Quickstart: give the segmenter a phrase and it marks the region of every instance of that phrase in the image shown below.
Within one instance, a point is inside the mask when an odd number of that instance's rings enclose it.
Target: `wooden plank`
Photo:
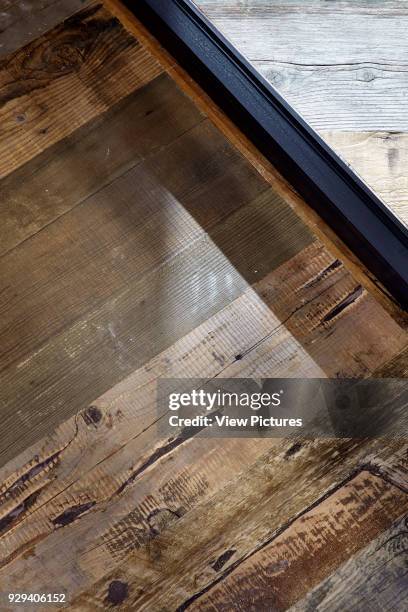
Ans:
[[[337,132],[323,132],[323,137],[386,203],[401,220],[408,226],[408,178],[406,171],[408,160],[408,133],[366,132],[351,133]]]
[[[408,378],[408,347],[402,351],[394,356],[390,361],[386,363],[377,371],[372,375],[375,376],[387,378]]]
[[[369,448],[362,441],[314,440],[304,446],[287,461],[289,446],[284,442],[276,444],[242,475],[170,526],[151,541],[130,555],[118,569],[108,574],[89,591],[84,593],[73,602],[73,609],[91,610],[102,606],[107,600],[110,586],[114,580],[128,585],[126,606],[142,610],[153,609],[182,610],[216,582],[228,570],[228,564],[241,562],[274,538],[286,523],[303,514],[310,505],[322,500],[348,481],[352,472],[364,459],[369,450],[376,452],[375,447],[383,453],[393,454],[397,448],[385,447],[384,441],[373,441]],[[219,567],[215,562],[232,549],[235,557]]]
[[[388,458],[379,460],[373,458],[368,462],[372,461],[372,465],[376,466],[374,469],[380,473],[390,482],[391,482],[403,490],[408,490],[408,443],[402,449],[393,456]]]
[[[115,383],[208,318],[239,295],[266,270],[272,270],[310,242],[310,236],[300,222],[274,194],[267,191],[250,204],[208,230],[209,236],[162,187],[148,181],[144,209],[147,215],[145,225],[140,225],[142,209],[134,209],[132,231],[126,197],[123,203],[124,224],[107,216],[106,235],[109,246],[110,264],[101,265],[102,249],[98,234],[102,236],[104,212],[99,199],[93,209],[91,225],[81,222],[84,234],[89,233],[89,227],[96,228],[94,214],[100,209],[102,216],[101,230],[92,233],[89,267],[82,273],[85,252],[83,245],[69,276],[61,276],[62,286],[66,286],[60,308],[47,294],[47,304],[30,309],[30,323],[36,318],[36,327],[28,326],[24,343],[16,343],[15,329],[25,324],[11,315],[9,354],[3,353],[3,363],[14,353],[15,362],[3,371],[1,378],[2,423],[4,427],[2,441],[3,460],[16,452],[65,418],[97,397]],[[208,213],[226,215],[211,190],[192,194],[191,208],[198,204],[201,196],[209,204]],[[229,172],[215,179],[218,198],[223,196],[222,180],[231,185]],[[76,222],[65,235],[70,245],[79,228]],[[65,270],[67,256],[59,247],[57,258]],[[138,173],[133,184],[141,194],[143,175]],[[49,292],[55,291],[56,272],[50,275]],[[64,235],[55,228],[58,222],[49,226],[58,241]],[[88,313],[74,321],[72,315],[79,309]],[[286,235],[282,248],[270,249],[274,242],[278,248],[281,235]],[[44,343],[38,347],[38,331],[41,326]],[[68,317],[72,320],[67,329],[58,333],[58,327],[69,323]],[[237,192],[233,190],[233,204],[238,206]],[[170,223],[173,234],[165,234]],[[240,189],[240,197],[244,197],[246,190]],[[117,233],[118,243],[111,243]],[[127,197],[133,192],[126,188]],[[127,251],[125,238],[130,241]],[[66,215],[61,222],[68,223]],[[154,214],[149,218],[149,208]]]
[[[407,555],[407,535],[408,517],[406,516],[372,542],[364,551],[345,562],[339,570],[327,578],[301,601],[291,608],[291,612],[297,612],[312,609],[318,612],[328,611],[337,612],[347,609],[357,612],[363,612],[368,609],[373,612],[380,612],[384,610],[405,610],[408,599],[408,586],[406,561]]]
[[[408,48],[405,34],[408,22],[408,3],[404,0],[400,2],[363,2],[341,1],[327,3],[319,0],[308,0],[304,2],[292,2],[253,0],[243,3],[230,0],[197,0],[198,5],[224,34],[277,88],[317,130],[394,131],[407,131],[407,101],[404,92],[406,88]]]
[[[14,0],[0,0],[0,58],[13,52],[17,49],[26,45],[80,10],[97,3],[93,0],[25,0],[21,2]]]
[[[191,610],[207,611],[212,610],[273,610],[277,612],[286,610],[303,597],[315,586],[376,537],[391,526],[395,520],[408,511],[408,495],[398,489],[366,471],[362,471],[349,482],[293,522],[271,541],[225,576],[216,586],[192,603]],[[356,610],[351,594],[347,596],[349,581],[343,581],[343,607],[336,601],[335,609]],[[293,608],[300,610],[307,609],[306,602],[315,603],[310,609],[319,609],[319,599],[307,594],[306,601]],[[232,554],[230,560],[224,564],[224,571],[235,561]],[[314,593],[326,593],[324,583]],[[333,609],[326,606],[336,600],[332,597],[321,609]],[[340,569],[339,574],[344,578],[344,572]]]
[[[92,7],[69,19],[49,33],[0,62],[0,78],[1,88],[0,105],[1,137],[0,154],[0,178],[5,176],[51,145],[72,133],[87,122],[109,109],[114,104],[161,73],[161,68],[139,43],[125,32],[118,22],[103,8]]]
[[[163,147],[168,145],[202,121],[203,117],[167,76],[161,75],[149,84],[131,94],[108,111],[49,148],[1,181],[3,222],[0,228],[0,255],[4,255],[18,244],[29,238],[59,217],[97,193],[117,178]]]
[[[1,259],[2,289],[1,327],[3,338],[0,363],[0,370],[27,357],[55,334],[120,291],[126,290],[165,263],[170,266],[170,259],[201,238],[203,244],[207,242],[204,232],[267,189],[244,160],[235,154],[209,123],[204,122],[185,134],[144,162],[137,164],[82,203]],[[296,242],[296,236],[309,236],[292,213],[287,222],[281,218],[288,207],[272,195],[264,197],[245,219],[235,221],[242,232],[244,223],[257,223],[256,214],[270,216],[269,230],[274,232],[272,216],[276,213],[266,208],[277,200],[276,223],[300,229],[289,240],[287,249],[283,244],[277,259],[279,264]],[[47,264],[33,267],[32,262],[45,260]],[[276,259],[276,249],[266,262]],[[199,217],[200,226],[193,216]]]

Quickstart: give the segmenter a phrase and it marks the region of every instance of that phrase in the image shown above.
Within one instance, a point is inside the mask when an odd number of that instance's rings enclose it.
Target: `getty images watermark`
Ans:
[[[158,424],[164,435],[177,436],[187,436],[196,435],[216,437],[285,437],[289,436],[362,438],[367,437],[408,437],[408,381],[401,379],[336,380],[320,379],[217,379],[210,381],[199,379],[164,379],[159,382],[157,398]]]
[[[303,427],[303,418],[289,418],[283,417],[279,418],[271,415],[267,416],[260,414],[251,414],[238,416],[238,412],[250,410],[255,412],[271,408],[277,408],[281,405],[283,390],[274,393],[246,392],[231,392],[218,390],[211,392],[201,389],[193,389],[189,392],[170,392],[169,397],[169,411],[177,411],[177,415],[169,415],[168,422],[171,427],[211,427],[215,425],[221,428],[271,427]],[[181,416],[180,412],[184,408],[193,408],[202,409],[212,414],[196,414],[191,417]],[[234,415],[220,412],[222,410],[234,408]]]

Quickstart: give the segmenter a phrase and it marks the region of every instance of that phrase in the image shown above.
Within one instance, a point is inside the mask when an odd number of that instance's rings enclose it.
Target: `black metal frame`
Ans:
[[[224,37],[190,0],[123,0],[123,4],[131,11],[252,142],[258,149],[279,171],[305,200],[328,224],[374,275],[403,309],[408,311],[408,231],[384,204],[311,128],[276,91]]]

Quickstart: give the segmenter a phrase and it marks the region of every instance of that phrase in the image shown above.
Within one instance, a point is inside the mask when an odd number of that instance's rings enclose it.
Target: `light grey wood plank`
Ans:
[[[212,21],[297,110],[306,119],[381,198],[404,223],[408,224],[407,140],[404,133],[408,131],[408,1],[390,1],[365,0],[356,1],[290,0],[197,0],[197,4]]]
[[[362,132],[348,133],[336,131],[322,132],[323,137],[336,151],[388,205],[399,218],[408,226],[408,134],[404,133],[370,132]]]
[[[408,2],[352,2],[309,0],[305,2],[285,2],[274,0],[250,0],[243,2],[227,0],[196,0],[199,6],[215,24],[236,46],[278,89],[316,129],[408,131],[408,98],[406,94],[408,83]]]
[[[375,540],[359,554],[348,561],[336,572],[309,593],[307,597],[291,608],[291,612],[341,612],[348,610],[355,612],[382,612],[387,611],[402,612],[408,609],[408,517],[406,516],[391,529]]]
[[[34,40],[76,12],[95,3],[95,0],[26,0],[22,1],[10,0],[0,0],[0,58],[1,58]]]

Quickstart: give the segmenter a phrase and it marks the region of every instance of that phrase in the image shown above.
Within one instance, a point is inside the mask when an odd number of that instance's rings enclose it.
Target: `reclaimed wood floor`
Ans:
[[[300,220],[289,206],[178,87],[148,50],[97,2],[32,2],[33,20],[53,9],[39,38],[20,18],[20,2],[5,2],[10,28],[20,30],[17,47],[2,57],[0,65],[0,165],[1,189],[0,260],[0,476],[0,592],[66,592],[71,610],[278,610],[405,610],[408,599],[406,525],[408,514],[408,447],[402,440],[321,440],[247,439],[163,438],[156,427],[155,388],[159,377],[388,377],[408,375],[407,334]]]

